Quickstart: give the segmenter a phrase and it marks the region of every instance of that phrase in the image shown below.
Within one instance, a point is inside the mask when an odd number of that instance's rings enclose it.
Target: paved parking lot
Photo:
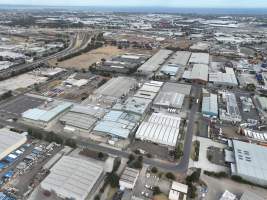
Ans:
[[[199,160],[190,163],[191,167],[201,168],[204,170],[217,172],[226,171],[226,172],[230,170],[226,167],[212,163],[208,160],[207,156],[207,152],[208,148],[212,146],[217,148],[222,149],[226,147],[226,145],[216,142],[213,141],[213,140],[201,137],[194,137],[193,140],[197,140],[200,141]]]
[[[22,113],[29,109],[34,108],[44,103],[44,100],[42,99],[37,98],[29,96],[23,95],[22,96],[18,96],[18,97],[1,105],[0,107],[0,111],[2,114],[7,115],[11,117],[20,117]]]

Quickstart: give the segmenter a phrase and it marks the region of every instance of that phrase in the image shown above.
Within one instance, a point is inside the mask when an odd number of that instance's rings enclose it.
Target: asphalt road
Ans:
[[[195,116],[198,110],[199,106],[199,104],[195,101],[200,98],[201,91],[201,87],[198,85],[193,85],[192,88],[192,93],[195,98],[189,114],[188,117],[188,124],[187,131],[185,139],[183,156],[180,162],[178,163],[174,163],[164,162],[152,159],[145,157],[143,158],[143,162],[146,164],[158,167],[159,168],[167,171],[171,171],[175,173],[184,173],[186,172],[188,168],[191,149],[193,135],[193,131]],[[111,148],[104,146],[91,142],[79,140],[78,142],[77,140],[77,145],[82,148],[86,148],[91,149],[96,151],[100,151],[105,153],[112,154],[117,156],[126,158],[128,157],[130,153],[126,151],[116,150],[118,149]],[[27,125],[16,123],[18,122],[10,122],[0,119],[0,124],[12,126],[19,129],[27,131],[26,130],[28,129]],[[35,129],[38,130],[38,128]]]

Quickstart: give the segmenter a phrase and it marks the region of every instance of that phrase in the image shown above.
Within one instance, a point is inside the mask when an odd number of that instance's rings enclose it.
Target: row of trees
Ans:
[[[66,139],[58,135],[53,132],[47,132],[39,130],[29,129],[28,130],[28,134],[34,138],[47,141],[48,142],[56,142],[58,144],[66,145],[72,147],[72,148],[76,148],[77,146],[76,141],[70,138],[68,138]]]

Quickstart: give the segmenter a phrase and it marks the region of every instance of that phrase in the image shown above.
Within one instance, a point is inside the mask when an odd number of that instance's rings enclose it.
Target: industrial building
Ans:
[[[206,116],[213,117],[217,117],[218,115],[218,99],[216,94],[214,94],[210,93],[204,96],[203,94],[202,107],[202,114]]]
[[[261,146],[256,144],[248,143],[236,140],[228,140],[228,144],[231,149],[233,149],[231,157],[227,156],[226,155],[225,160],[230,163],[231,163],[231,171],[232,175],[237,175],[250,182],[266,186],[267,184],[267,149],[265,146]],[[231,158],[233,157],[234,159]]]
[[[56,194],[59,198],[66,199],[85,200],[89,195],[92,189],[95,185],[103,173],[103,167],[90,161],[84,160],[80,158],[77,158],[69,156],[63,156],[51,169],[49,174],[41,183],[41,188],[45,191],[52,192]]]
[[[236,200],[237,199],[236,195],[233,194],[227,190],[222,194],[222,195],[220,199],[218,200]]]
[[[228,67],[225,68],[226,72],[226,73],[219,72],[215,73],[209,73],[209,82],[215,84],[215,85],[224,86],[231,86],[235,87],[238,86],[238,82],[236,78],[236,76],[233,69]]]
[[[188,186],[184,184],[174,181],[173,180],[169,194],[169,200],[186,200],[187,198]]]
[[[134,97],[142,98],[152,100],[154,99],[160,90],[163,84],[163,82],[155,81],[151,81],[149,82],[145,82],[139,90],[135,93]]]
[[[203,64],[208,65],[209,63],[209,54],[207,53],[192,53],[189,61],[189,64]]]
[[[191,88],[192,86],[188,84],[173,83],[169,82],[165,82],[160,91],[165,92],[171,92],[175,93],[184,94],[185,96],[189,96],[191,92]]]
[[[134,78],[124,77],[115,77],[117,78],[113,78],[103,85],[96,90],[94,92],[89,98],[94,102],[108,104],[112,104],[116,102],[117,102],[117,100],[124,96],[126,96],[129,92],[131,90],[135,88],[137,84],[137,82]]]
[[[121,111],[118,111],[112,110],[108,113],[107,113],[101,121],[97,123],[98,124],[94,127],[93,132],[102,136],[109,136],[114,138],[125,139],[129,137],[134,131],[137,127],[137,124],[141,118],[140,115],[132,114]]]
[[[148,57],[142,54],[125,54],[113,58],[110,60],[105,61],[98,63],[97,64],[95,69],[99,71],[102,71],[114,73],[120,73],[127,74],[135,72],[138,67],[146,61],[147,58]]]
[[[116,104],[111,108],[114,110],[118,110],[127,112],[135,114],[142,116],[143,116],[146,114],[150,107],[152,100],[143,98],[133,97],[129,97],[125,102],[121,102]]]
[[[194,82],[202,84],[206,84],[208,81],[209,70],[209,66],[206,64],[194,64],[192,70],[193,71],[185,71],[183,75],[183,79]]]
[[[126,167],[122,174],[120,178],[119,183],[121,189],[126,189],[124,188],[132,190],[134,188],[138,178],[139,174],[139,170],[130,168],[128,167]]]
[[[155,99],[153,103],[153,108],[158,108],[159,110],[163,109],[167,109],[171,108],[176,109],[180,109],[182,108],[185,96],[186,95],[172,92],[160,92]]]
[[[189,60],[191,56],[191,52],[185,51],[178,51],[176,52],[172,55],[168,61],[169,64],[172,64],[184,66],[187,65]]]
[[[258,196],[258,194],[250,192],[251,191],[245,191],[242,195],[240,199],[241,200],[264,200],[266,199],[260,196]]]
[[[75,105],[74,107],[70,109],[70,111],[60,118],[60,122],[65,125],[65,126],[64,130],[72,132],[78,131],[82,131],[89,132],[95,123],[104,116],[105,112],[106,111],[102,108],[95,106],[89,105],[85,106],[79,105]]]
[[[262,96],[256,96],[256,100],[257,100],[260,106],[260,109],[264,110],[262,111],[267,111],[267,98]]]
[[[178,141],[180,122],[180,117],[172,116],[161,113],[153,113],[147,122],[142,122],[142,123],[139,127],[136,133],[136,138],[144,141],[148,141],[156,143],[161,145],[166,146],[172,149],[176,147],[177,139]]]
[[[18,148],[22,145],[27,142],[27,137],[25,133],[20,134],[16,132],[10,131],[10,130],[6,128],[2,128],[1,130],[0,128],[0,160],[7,156]]]
[[[241,122],[242,119],[240,113],[237,102],[236,98],[234,93],[224,92],[221,93],[223,102],[225,102],[226,106],[226,109],[221,108],[219,112],[220,118],[222,120],[230,122]]]
[[[181,65],[173,64],[165,64],[167,65],[163,65],[160,70],[160,73],[167,76],[174,77],[175,77],[179,70],[180,66]],[[158,77],[160,75],[159,73]]]
[[[45,103],[45,105],[41,106],[43,107],[30,109],[22,113],[22,118],[24,121],[25,122],[29,122],[33,124],[39,125],[43,127],[47,127],[52,121],[53,120],[58,117],[63,113],[69,109],[73,106],[73,104],[68,102],[51,102],[49,103]]]
[[[160,67],[167,59],[173,52],[174,51],[169,50],[161,49],[146,62],[138,68],[137,72],[142,75],[146,75],[147,76],[152,74],[157,71]]]

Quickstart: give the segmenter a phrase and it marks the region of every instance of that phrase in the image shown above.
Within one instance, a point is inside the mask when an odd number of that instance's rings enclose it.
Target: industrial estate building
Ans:
[[[155,54],[146,62],[141,66],[139,67],[137,71],[139,74],[146,75],[151,75],[159,69],[160,67],[173,52],[173,51],[162,49],[164,50],[160,50]]]
[[[202,107],[202,114],[206,116],[213,117],[217,117],[218,115],[218,99],[216,94],[209,93],[207,94],[203,94]]]
[[[74,107],[70,109],[70,111],[66,113],[63,117],[60,118],[60,122],[65,125],[65,126],[64,130],[73,132],[78,131],[84,131],[88,133],[96,122],[103,117],[105,113],[105,109],[96,106],[88,105],[87,106],[75,105]]]
[[[226,108],[221,108],[220,111],[220,119],[225,121],[234,122],[241,122],[242,119],[240,113],[237,102],[236,98],[234,93],[224,92],[221,93],[223,102],[225,102],[226,106]]]
[[[208,65],[209,63],[209,54],[207,53],[192,53],[189,61],[189,64],[203,64]]]
[[[171,148],[175,148],[178,138],[179,134],[180,122],[180,117],[172,116],[161,113],[153,113],[147,122],[142,122],[142,123],[139,127],[136,133],[136,138],[144,141],[148,141],[156,143]]]
[[[188,186],[184,184],[174,181],[173,180],[169,194],[169,200],[177,200],[181,199],[182,200],[186,200],[187,198]]]
[[[108,104],[112,105],[113,103],[117,102],[117,100],[126,95],[130,92],[130,90],[136,87],[137,83],[137,82],[134,78],[124,77],[117,77],[111,79],[106,83],[100,87],[96,90],[95,90],[93,94],[89,96],[89,100],[90,100],[97,103]],[[88,101],[86,100],[85,100],[86,102]]]
[[[219,72],[213,73],[209,73],[209,82],[210,82],[216,85],[223,86],[231,86],[235,87],[238,86],[238,82],[234,71],[233,68],[226,67],[225,70],[226,71],[225,73]]]
[[[107,113],[101,121],[97,123],[93,130],[94,133],[99,134],[103,136],[109,136],[111,137],[125,139],[129,137],[134,131],[137,127],[137,123],[138,123],[141,117],[139,115],[126,113],[127,112],[119,111],[111,110],[111,111]]]
[[[3,129],[0,129],[0,160],[7,156],[25,143],[26,143],[27,139],[27,137],[25,133],[20,134],[16,132],[11,131],[5,128],[1,128]]]
[[[130,189],[132,190],[135,186],[138,178],[139,176],[139,170],[130,168],[128,167],[126,167],[121,176],[119,182],[120,188],[125,189],[125,188]]]
[[[71,108],[73,105],[72,103],[66,102],[54,102],[56,103],[51,102],[48,104],[46,104],[39,108],[36,108],[30,109],[22,113],[22,117],[25,122],[30,122],[30,123],[39,125],[43,127],[44,127],[48,126],[51,121],[57,117],[58,117],[64,112]]]
[[[236,140],[229,140],[228,142],[229,146],[233,149],[232,156],[230,156],[226,157],[226,161],[230,162],[231,164],[231,171],[232,175],[237,175],[241,177],[246,180],[256,184],[265,185],[267,185],[267,149],[266,147],[255,144],[248,143]],[[231,160],[233,156],[234,160]]]
[[[103,167],[94,163],[80,158],[76,158],[69,156],[64,156],[51,168],[50,173],[41,183],[41,187],[43,190],[55,193],[57,196],[63,199],[68,199],[85,200],[88,196],[92,189],[103,173]]]

